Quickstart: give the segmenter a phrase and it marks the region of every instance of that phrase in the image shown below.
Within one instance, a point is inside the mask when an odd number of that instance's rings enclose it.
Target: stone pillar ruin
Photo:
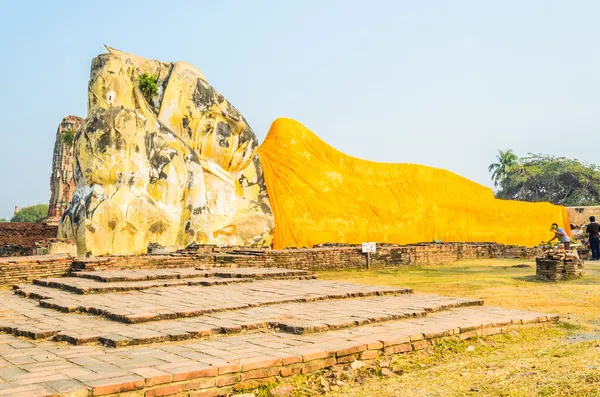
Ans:
[[[79,129],[85,120],[80,117],[71,115],[63,118],[57,130],[52,162],[52,172],[50,182],[51,195],[49,203],[48,217],[45,221],[45,223],[57,225],[66,209],[71,199],[75,189],[73,178],[73,144],[75,134]]]

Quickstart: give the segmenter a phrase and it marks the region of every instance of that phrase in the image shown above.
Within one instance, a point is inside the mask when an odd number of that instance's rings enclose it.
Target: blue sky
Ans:
[[[3,93],[0,97],[1,134],[0,163],[3,177],[0,199],[0,217],[10,217],[15,205],[23,206],[48,201],[51,160],[56,129],[62,117],[71,114],[85,116],[90,60],[103,51],[103,43],[145,57],[168,61],[186,61],[197,66],[216,89],[226,96],[244,115],[262,141],[272,121],[280,116],[298,119],[327,142],[350,155],[376,161],[417,163],[444,168],[489,186],[488,164],[493,161],[497,149],[513,148],[521,156],[529,152],[551,153],[598,163],[600,107],[600,1],[445,1],[261,0],[215,1],[1,1],[3,18],[0,27],[0,71]]]

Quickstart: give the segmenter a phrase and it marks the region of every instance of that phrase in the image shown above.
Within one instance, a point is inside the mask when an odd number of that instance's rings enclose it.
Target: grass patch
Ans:
[[[587,328],[596,328],[600,313],[600,296],[597,285],[600,284],[600,266],[595,262],[586,262],[586,276],[582,279],[562,281],[555,283],[540,282],[535,279],[535,262],[515,259],[488,259],[484,260],[459,261],[452,264],[437,266],[405,267],[364,271],[356,270],[323,272],[318,274],[320,279],[343,280],[366,284],[399,286],[413,288],[416,293],[431,293],[452,296],[484,299],[486,305],[522,310],[536,311],[561,315],[561,321]],[[533,267],[523,268],[511,267],[520,264],[528,264]]]

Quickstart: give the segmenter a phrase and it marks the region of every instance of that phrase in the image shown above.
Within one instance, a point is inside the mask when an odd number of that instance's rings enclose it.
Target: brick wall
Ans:
[[[8,257],[0,258],[0,285],[12,285],[22,283],[30,282],[37,278],[62,276],[68,273],[72,263],[73,259],[67,255],[58,254],[56,255],[24,256],[20,257]]]
[[[493,243],[470,244],[460,243],[448,243],[444,244],[423,244],[403,246],[393,245],[382,245],[377,247],[377,252],[370,254],[370,264],[371,268],[403,266],[437,265],[464,259],[510,258],[531,259],[542,253],[541,249],[516,246],[506,246]],[[333,270],[367,268],[367,255],[362,253],[360,246],[325,246],[309,249],[296,249],[259,252],[255,251],[232,250],[228,253],[213,254],[215,264],[230,262],[243,266],[272,267],[285,267],[293,269],[320,270]]]
[[[275,267],[309,270],[334,270],[367,268],[367,255],[362,253],[360,246],[338,246],[332,245],[306,249],[270,250],[253,250],[231,247],[219,247],[209,246],[168,254],[79,258],[70,258],[66,255],[55,255],[0,258],[0,285],[13,284],[39,278],[63,275],[72,270],[135,269],[210,266]],[[375,268],[405,266],[434,265],[448,263],[463,259],[508,258],[530,259],[542,254],[541,249],[485,243],[470,244],[460,243],[447,243],[443,244],[424,244],[404,246],[392,245],[380,245],[376,253],[370,254],[370,267]]]
[[[246,249],[233,247],[204,246],[197,250],[187,250],[168,255],[155,255],[120,257],[88,258],[77,259],[74,263],[75,269],[100,269],[117,268],[122,269],[168,267],[191,267],[203,265],[214,266],[228,266],[232,264],[243,267],[283,267],[293,269],[318,270],[333,270],[367,268],[367,256],[361,252],[360,246],[336,246],[332,245],[305,249],[269,250]],[[424,244],[403,246],[393,245],[379,245],[377,252],[370,255],[370,267],[375,268],[401,266],[434,265],[448,263],[463,259],[512,258],[531,259],[542,253],[541,249],[516,246],[506,246],[493,243],[448,243],[444,244]]]
[[[205,254],[196,255],[191,253],[181,254],[175,253],[170,255],[151,255],[129,256],[95,257],[73,259],[72,266],[72,270],[92,270],[115,269],[141,269],[162,268],[193,267],[205,265],[214,265],[213,255]]]
[[[34,243],[38,241],[52,238],[56,238],[58,231],[58,227],[50,225],[38,223],[0,222],[0,257],[11,256],[32,255]]]

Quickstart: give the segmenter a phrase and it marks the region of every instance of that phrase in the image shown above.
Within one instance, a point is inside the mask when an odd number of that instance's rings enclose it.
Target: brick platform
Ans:
[[[515,326],[556,321],[556,316],[480,306],[483,301],[418,294],[407,288],[395,288],[316,280],[309,272],[262,268],[201,268],[88,271],[72,273],[71,277],[37,280],[34,285],[21,285],[14,291],[0,291],[0,346],[0,396],[113,395],[132,391],[137,396],[224,396],[235,390],[255,387],[275,379],[360,360],[372,360],[384,354],[402,353],[422,349],[442,338],[462,338],[499,333]],[[215,283],[201,284],[205,280],[219,280]]]

